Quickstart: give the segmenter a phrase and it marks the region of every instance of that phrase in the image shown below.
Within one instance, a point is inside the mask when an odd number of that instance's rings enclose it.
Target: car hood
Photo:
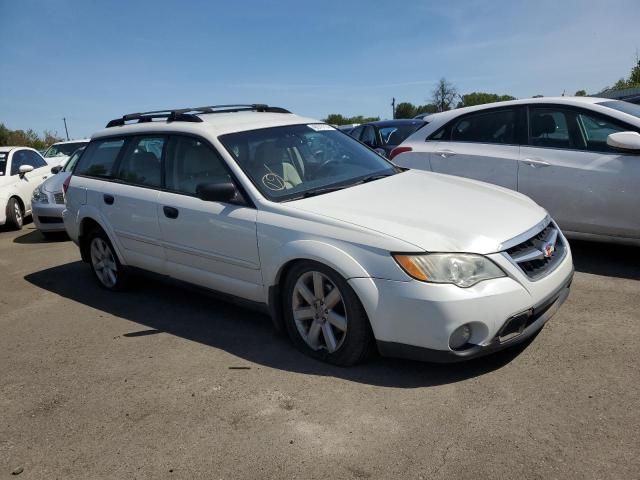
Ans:
[[[46,191],[51,193],[55,193],[62,192],[63,188],[63,184],[66,179],[70,174],[67,172],[60,172],[46,179],[41,186],[42,189]]]
[[[363,227],[401,240],[425,251],[491,253],[501,250],[502,244],[532,228],[546,217],[546,211],[524,195],[497,186],[458,177],[414,170],[410,170],[396,175],[334,192],[294,201],[290,205],[309,212]]]

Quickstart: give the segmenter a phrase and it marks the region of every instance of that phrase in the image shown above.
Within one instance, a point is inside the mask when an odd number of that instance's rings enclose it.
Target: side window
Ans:
[[[557,108],[530,108],[529,113],[529,144],[533,146],[550,148],[569,149],[583,149],[584,145],[576,126],[576,115],[574,111]]]
[[[43,167],[48,166],[46,162],[40,155],[35,152],[31,151],[26,151],[27,157],[27,164],[28,164],[34,167],[34,169]]]
[[[359,140],[361,135],[364,128],[365,127],[359,126],[355,128],[350,132],[350,136],[351,136],[356,139]]]
[[[516,114],[515,110],[499,110],[490,112],[467,115],[454,122],[451,131],[451,141],[457,141],[496,144],[513,144],[517,143],[515,134]]]
[[[120,162],[116,178],[132,184],[155,187],[161,187],[161,166],[162,154],[164,147],[166,141],[164,137],[154,136],[148,137],[135,137],[129,144]]]
[[[375,147],[376,145],[375,136],[375,132],[374,128],[370,126],[366,126],[364,129],[361,140],[361,142],[371,147]]]
[[[205,143],[195,137],[173,136],[169,142],[166,158],[165,175],[165,184],[167,189],[179,193],[195,195],[197,186],[202,183],[222,183],[232,181],[221,157]]]
[[[628,131],[629,129],[608,118],[587,112],[581,112],[577,114],[577,119],[580,130],[585,142],[587,150],[599,152],[614,152],[619,153],[619,151],[607,145],[607,138],[610,134],[623,131]]]
[[[24,150],[19,150],[14,152],[12,157],[11,166],[11,173],[9,173],[13,176],[19,174],[19,168],[24,165],[29,165],[28,158],[28,154],[27,156],[28,151]]]
[[[98,177],[103,177],[110,178],[112,175],[112,171],[116,160],[124,144],[124,139],[106,139],[92,141],[87,147],[84,153],[80,158],[74,170],[74,174]]]
[[[0,152],[0,176],[4,176],[5,175],[6,167],[8,159],[8,153],[4,152]]]

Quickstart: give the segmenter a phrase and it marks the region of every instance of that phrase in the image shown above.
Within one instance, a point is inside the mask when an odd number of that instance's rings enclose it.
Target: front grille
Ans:
[[[58,217],[44,216],[38,216],[38,220],[43,224],[50,224],[63,223],[63,219]]]
[[[54,194],[54,199],[56,204],[63,204],[65,203],[64,198],[64,194],[61,192],[59,192]]]
[[[506,250],[505,254],[532,280],[538,280],[554,270],[564,257],[566,253],[566,246],[564,243],[557,227],[552,221],[544,229],[530,238]]]

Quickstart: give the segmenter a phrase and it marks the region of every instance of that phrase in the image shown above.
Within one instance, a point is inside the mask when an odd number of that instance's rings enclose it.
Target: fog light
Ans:
[[[471,335],[471,330],[470,325],[466,324],[457,328],[451,335],[449,341],[449,345],[452,350],[456,350],[468,343]]]

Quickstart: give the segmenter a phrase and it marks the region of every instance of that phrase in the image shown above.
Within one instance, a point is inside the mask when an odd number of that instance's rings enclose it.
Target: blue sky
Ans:
[[[190,1],[0,0],[0,121],[12,128],[64,131],[62,116],[67,116],[72,137],[88,136],[110,119],[134,111],[222,103],[263,102],[288,108],[297,113],[318,118],[334,113],[391,116],[390,100],[426,103],[435,82],[443,76],[455,84],[460,92],[487,91],[522,97],[571,93],[583,88],[592,94],[628,74],[640,44],[640,0],[568,0],[504,1],[500,0],[380,1]]]

